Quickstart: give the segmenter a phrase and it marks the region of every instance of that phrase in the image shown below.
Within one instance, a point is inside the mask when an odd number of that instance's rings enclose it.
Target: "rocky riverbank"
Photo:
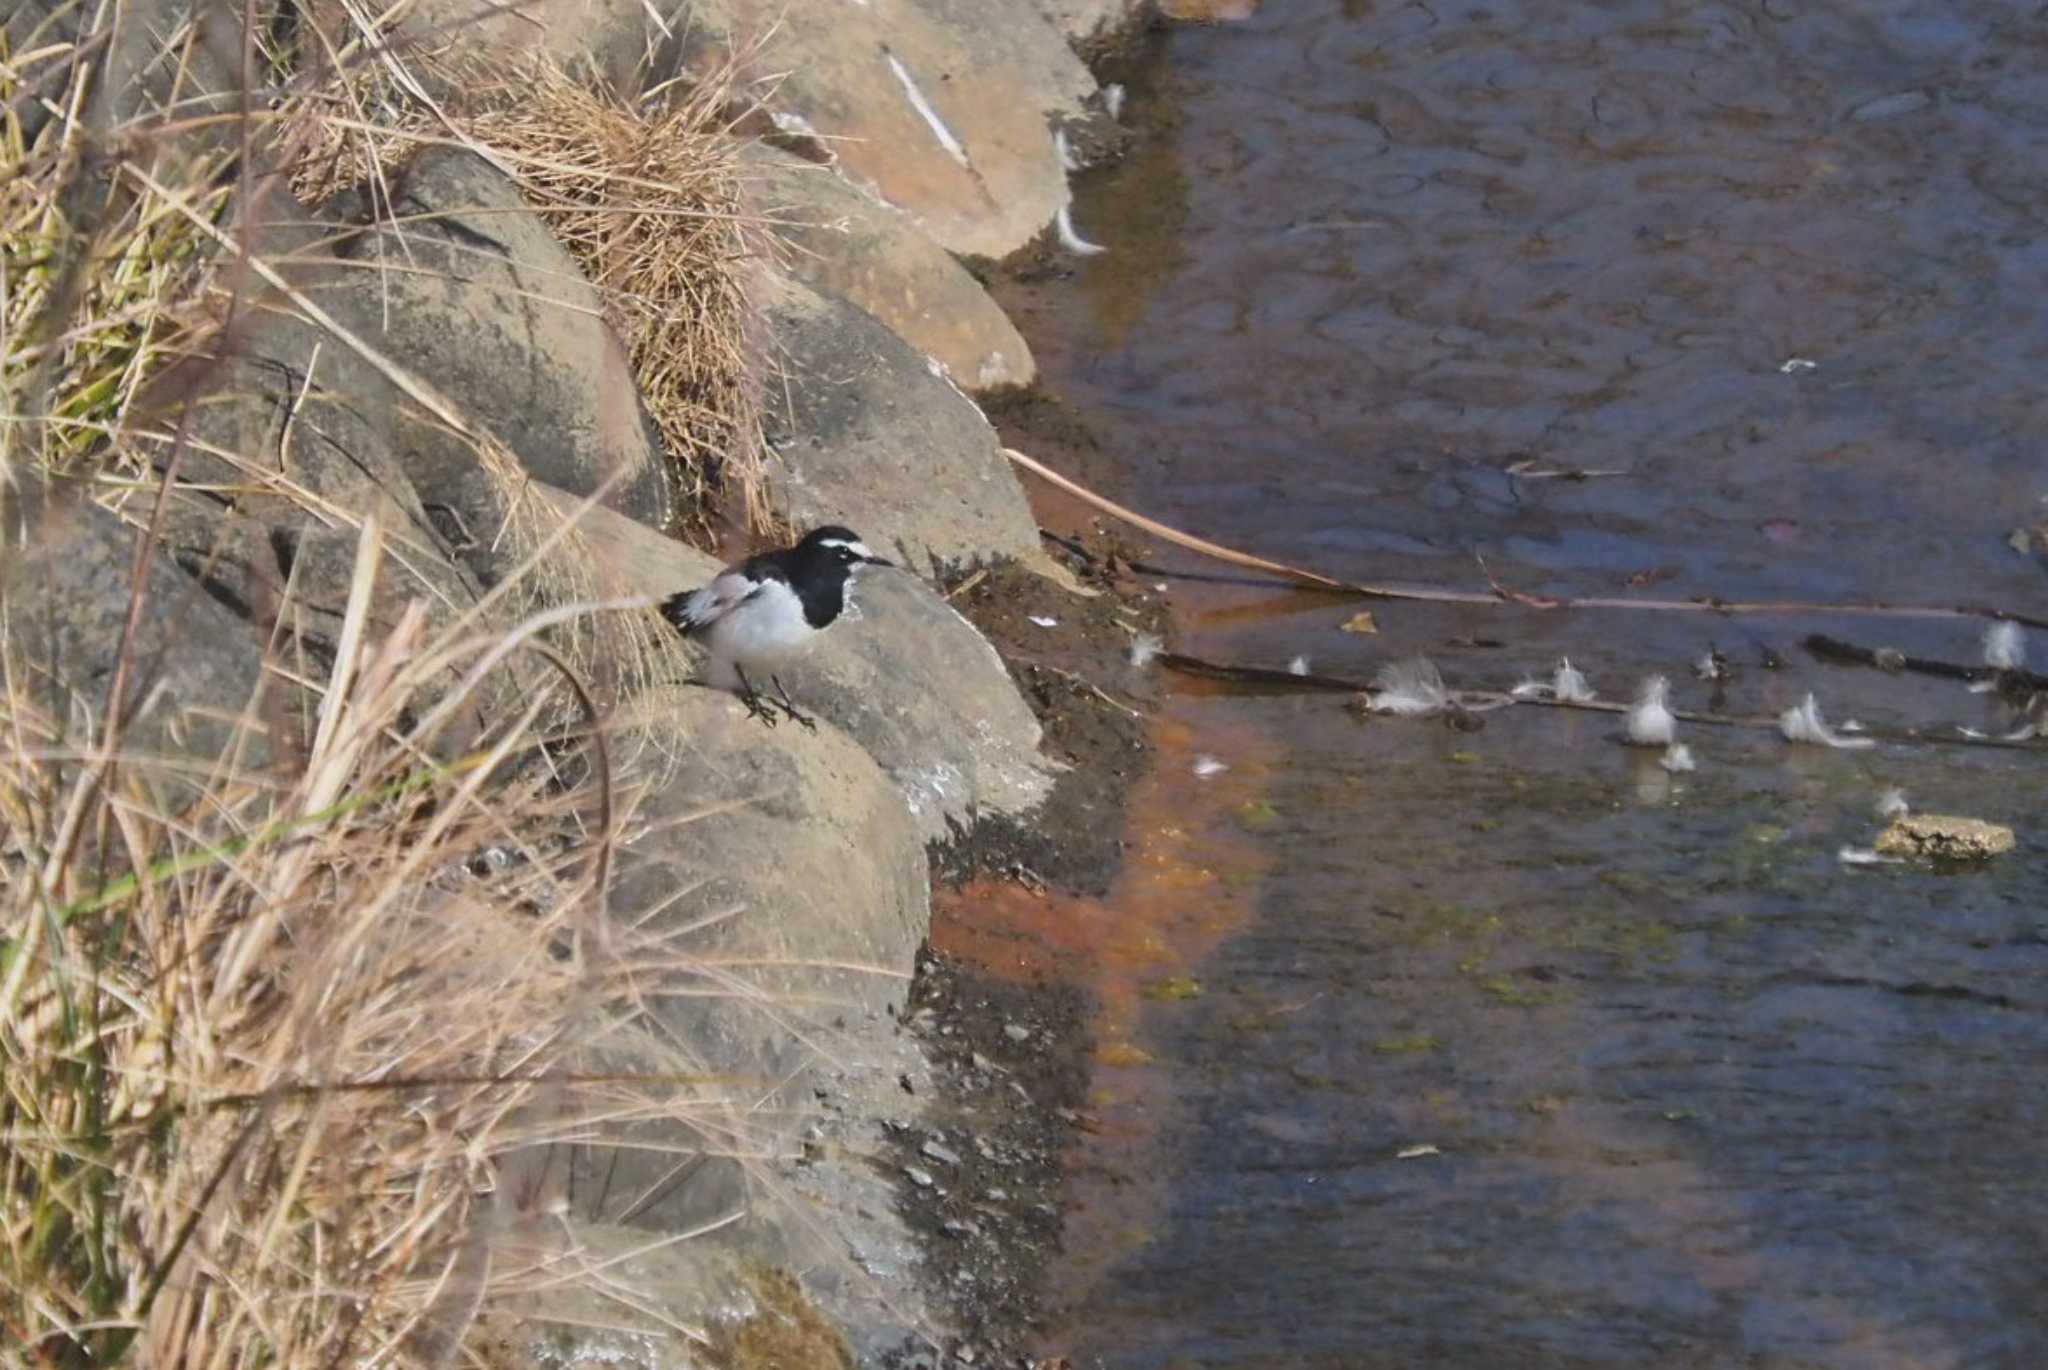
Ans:
[[[706,1078],[735,1083],[716,1128],[642,1128],[631,1145],[553,1145],[519,1248],[542,1265],[570,1256],[605,1279],[543,1284],[516,1309],[485,1300],[470,1344],[498,1366],[984,1364],[1022,1358],[1038,1268],[1058,1246],[1058,1156],[1087,1075],[1076,1006],[927,958],[933,870],[1100,888],[1116,860],[1119,794],[1144,757],[1143,727],[1075,665],[1116,661],[1148,611],[1091,593],[1041,550],[1033,515],[992,427],[968,394],[1030,385],[1031,350],[965,265],[1049,240],[1075,158],[1115,144],[1113,114],[1080,58],[1140,19],[1124,0],[1003,4],[711,0],[659,18],[636,0],[548,0],[479,20],[451,0],[426,0],[374,35],[328,5],[278,10],[271,35],[314,32],[349,61],[428,53],[506,73],[538,59],[634,101],[730,61],[741,217],[776,227],[784,249],[732,263],[759,394],[769,513],[785,525],[848,522],[908,569],[865,578],[857,610],[786,683],[820,721],[815,732],[758,726],[731,699],[676,683],[686,663],[640,605],[705,581],[719,562],[673,535],[717,518],[696,504],[667,400],[650,400],[646,351],[621,340],[610,288],[561,241],[533,167],[465,134],[416,138],[383,185],[307,200],[276,146],[260,178],[241,173],[239,302],[201,354],[160,369],[130,417],[153,422],[155,481],[112,491],[13,473],[5,597],[8,659],[85,699],[126,651],[148,657],[153,688],[125,722],[153,753],[204,771],[245,736],[221,718],[285,677],[254,760],[288,770],[326,714],[319,688],[281,659],[346,664],[420,616],[432,631],[524,611],[614,606],[562,630],[642,788],[611,872],[610,916],[620,927],[665,929],[699,984],[658,994],[647,1009],[661,1052],[613,1057],[609,1069],[672,1070],[678,1053]],[[7,22],[8,51],[60,42],[109,51],[102,127],[126,127],[192,95],[233,106],[236,41],[225,17],[173,8],[96,36],[67,8],[32,3]],[[447,744],[452,757],[523,702],[532,680],[508,667]],[[444,79],[409,91],[427,110],[459,106],[464,90]],[[136,583],[150,592],[139,638],[125,607]],[[364,529],[384,529],[382,557],[365,562]]]

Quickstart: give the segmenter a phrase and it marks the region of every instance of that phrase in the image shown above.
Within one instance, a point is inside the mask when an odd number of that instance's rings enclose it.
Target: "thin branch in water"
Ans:
[[[1005,456],[1013,463],[1101,511],[1172,544],[1225,563],[1274,575],[1295,585],[1335,594],[1409,602],[1479,605],[1509,603],[1537,609],[1587,609],[1716,614],[1724,616],[1761,615],[1827,615],[1929,619],[1993,619],[2048,629],[2048,617],[2017,613],[1989,606],[1961,604],[1953,606],[1801,601],[1729,601],[1710,596],[1688,600],[1599,597],[1547,597],[1514,590],[1501,583],[1480,561],[1492,592],[1467,591],[1349,582],[1232,549],[1178,530],[1136,512],[1068,478],[1015,449],[1004,448]]]

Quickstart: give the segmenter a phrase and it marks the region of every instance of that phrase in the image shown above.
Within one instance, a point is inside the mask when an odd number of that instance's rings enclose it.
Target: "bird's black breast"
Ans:
[[[757,580],[773,579],[789,586],[799,599],[808,625],[814,629],[823,629],[839,617],[845,606],[845,588],[851,568],[830,559],[805,558],[802,564],[794,564],[798,549],[784,549],[750,557],[743,567],[744,573]]]

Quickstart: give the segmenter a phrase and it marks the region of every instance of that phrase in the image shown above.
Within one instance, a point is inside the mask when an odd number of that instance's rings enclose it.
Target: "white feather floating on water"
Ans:
[[[1986,665],[1996,670],[2009,671],[2022,669],[2026,656],[2026,647],[2023,633],[2018,623],[2010,620],[2001,620],[1987,629],[1983,637],[1983,658]]]
[[[1878,817],[1888,820],[1906,815],[1909,811],[1909,805],[1903,790],[1898,787],[1889,787],[1881,792],[1875,807]]]
[[[1562,703],[1590,703],[1596,698],[1585,675],[1572,666],[1568,657],[1561,658],[1552,678],[1552,693]]]
[[[1780,731],[1787,740],[1796,743],[1807,743],[1841,749],[1867,749],[1875,746],[1874,740],[1867,737],[1845,737],[1830,729],[1820,713],[1815,695],[1810,692],[1800,705],[1785,710],[1779,719]]]
[[[1107,251],[1106,247],[1081,238],[1072,223],[1071,206],[1061,206],[1055,217],[1055,226],[1058,240],[1065,249],[1077,255],[1086,256],[1098,255]]]
[[[1437,666],[1427,658],[1414,658],[1387,664],[1375,675],[1371,706],[1372,711],[1400,716],[1417,716],[1443,711],[1449,704],[1449,694]]]
[[[1659,675],[1646,679],[1626,718],[1626,730],[1629,743],[1639,746],[1669,746],[1675,741],[1676,719],[1667,706],[1668,684],[1666,677]]]
[[[1883,855],[1872,849],[1844,845],[1837,852],[1838,861],[1844,866],[1859,867],[1898,864],[1903,864],[1903,858]]]
[[[1130,645],[1129,658],[1132,666],[1142,669],[1148,667],[1163,649],[1163,641],[1159,636],[1146,632],[1139,632],[1134,637]]]
[[[1202,755],[1195,760],[1192,767],[1193,775],[1199,779],[1208,779],[1225,772],[1229,769],[1228,765],[1214,756]]]
[[[1667,747],[1665,753],[1659,763],[1664,770],[1673,774],[1693,772],[1696,768],[1696,762],[1690,748],[1686,744],[1673,741]]]
[[[1310,665],[1309,658],[1305,655],[1296,655],[1290,662],[1287,669],[1290,674],[1297,676],[1306,676],[1310,674]]]

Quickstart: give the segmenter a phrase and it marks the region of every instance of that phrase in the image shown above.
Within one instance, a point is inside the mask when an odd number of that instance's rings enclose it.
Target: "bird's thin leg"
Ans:
[[[742,687],[740,697],[749,714],[759,719],[772,729],[780,721],[747,677],[743,669],[734,662],[734,669]]]
[[[815,731],[815,721],[798,710],[791,700],[778,675],[771,673],[771,680],[780,696],[780,706],[790,719],[794,720],[808,731]]]

